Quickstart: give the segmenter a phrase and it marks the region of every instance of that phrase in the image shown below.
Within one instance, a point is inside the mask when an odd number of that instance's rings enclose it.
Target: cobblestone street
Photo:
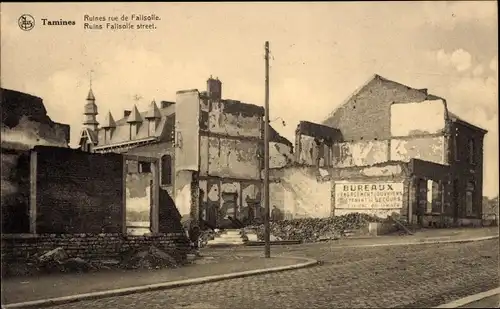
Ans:
[[[366,248],[333,248],[327,243],[309,246],[296,246],[292,249],[273,247],[272,254],[288,254],[312,257],[322,261],[320,266],[304,269],[224,281],[169,290],[152,292],[81,302],[53,307],[58,309],[131,308],[218,308],[222,309],[253,308],[318,308],[351,307],[361,308],[376,307],[402,307],[411,308],[431,307],[463,297],[498,287],[498,258],[499,244],[498,239],[485,241],[451,244],[422,245]]]

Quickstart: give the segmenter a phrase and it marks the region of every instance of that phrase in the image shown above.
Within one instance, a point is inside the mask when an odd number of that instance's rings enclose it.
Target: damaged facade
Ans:
[[[36,145],[41,145],[61,147],[68,147],[70,133],[70,129],[69,125],[55,122],[48,116],[42,98],[37,97],[29,94],[7,89],[0,88],[1,105],[2,123],[1,121],[2,128],[1,137],[2,148],[21,149],[29,149]]]
[[[133,250],[152,245],[164,250],[177,249],[180,253],[180,258],[185,258],[189,248],[189,244],[179,219],[167,204],[159,205],[155,199],[157,192],[153,194],[153,220],[152,235],[138,239],[126,234],[124,203],[125,197],[125,159],[133,161],[138,158],[114,153],[104,155],[86,152],[68,147],[70,126],[53,122],[48,116],[42,99],[28,94],[10,90],[1,89],[2,131],[1,142],[2,174],[1,198],[2,228],[2,272],[12,264],[33,262],[33,256],[44,254],[57,248],[67,252],[69,258],[78,257],[88,260],[103,258],[118,258]],[[86,117],[85,121],[89,127],[93,126],[92,117]],[[158,165],[157,160],[151,159],[152,166]]]
[[[302,122],[298,125],[295,144],[294,163],[272,170],[271,205],[276,205],[291,217],[300,217],[304,216],[321,217],[357,212],[368,213],[383,217],[396,213],[410,222],[424,225],[475,224],[480,222],[482,215],[483,141],[486,131],[461,119],[449,111],[446,100],[427,93],[427,89],[415,89],[375,75],[338,108],[321,124]]]
[[[67,148],[70,136],[70,129],[69,125],[57,123],[50,119],[41,98],[29,94],[2,88],[0,92],[1,102],[1,149],[2,171],[1,175],[2,217],[2,233],[21,233],[29,231],[29,220],[28,216],[30,197],[30,150],[38,145],[53,146]]]
[[[196,221],[202,218],[214,225],[221,225],[225,216],[236,217],[243,221],[250,216],[258,217],[261,213],[260,207],[263,159],[263,126],[264,108],[234,100],[222,99],[222,83],[218,79],[208,78],[206,91],[190,90],[177,91],[175,102],[162,101],[159,106],[153,101],[148,111],[140,113],[134,105],[132,111],[125,111],[123,117],[116,121],[109,112],[106,116],[104,123],[99,125],[96,120],[97,106],[94,94],[90,90],[85,108],[85,119],[80,142],[81,150],[100,153],[116,152],[134,156],[158,158],[160,162],[159,170],[160,182],[160,205],[167,202],[174,203],[180,216],[189,216]],[[147,207],[150,202],[151,178],[154,173],[149,168],[147,162],[143,163],[138,158],[140,164],[128,166],[129,175],[127,179],[127,205],[134,203]],[[292,144],[271,128],[272,137],[271,146],[275,166],[283,166],[291,161]]]

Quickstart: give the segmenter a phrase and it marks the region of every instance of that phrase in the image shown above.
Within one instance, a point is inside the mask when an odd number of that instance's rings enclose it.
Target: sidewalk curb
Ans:
[[[26,302],[2,305],[2,309],[25,308],[36,308],[53,306],[77,302],[86,300],[90,300],[117,296],[121,296],[138,293],[170,289],[219,281],[258,275],[298,269],[314,266],[319,264],[318,260],[300,257],[287,256],[274,258],[290,258],[304,261],[298,264],[246,271],[191,279],[162,283],[119,289],[104,291],[81,294]]]
[[[431,244],[459,243],[468,242],[474,242],[494,239],[499,237],[499,235],[495,235],[493,236],[489,236],[473,238],[456,239],[442,240],[427,240],[421,239],[417,241],[408,242],[400,243],[391,243],[371,244],[363,245],[341,246],[337,246],[334,248],[354,248],[373,247],[396,246],[420,245]]]
[[[489,297],[496,295],[496,294],[500,294],[500,288],[496,288],[496,289],[491,290],[473,295],[460,299],[451,302],[446,304],[440,305],[433,308],[457,308]]]
[[[350,245],[342,245],[336,244],[332,242],[321,242],[324,244],[331,244],[331,249],[350,248],[358,248],[377,247],[400,246],[435,244],[456,243],[473,242],[495,239],[500,237],[498,235],[491,235],[493,236],[488,236],[472,238],[452,239],[443,240],[444,237],[439,237],[438,236],[439,240],[432,240],[432,238],[415,240],[416,241],[410,241],[398,243],[384,243],[372,244]],[[220,249],[223,249],[227,251],[231,251],[231,249],[244,249],[238,252],[254,252],[262,248],[258,246],[242,246],[236,247],[218,248],[207,248],[210,249],[218,249],[220,250],[207,250],[208,252],[215,251],[221,251]],[[300,246],[308,246],[321,244],[318,242],[313,243],[304,243],[300,244]],[[299,246],[299,245],[289,245],[291,246]]]

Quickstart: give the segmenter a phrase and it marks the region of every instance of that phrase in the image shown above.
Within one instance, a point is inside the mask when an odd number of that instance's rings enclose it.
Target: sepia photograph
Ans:
[[[250,2],[8,2],[0,3],[1,199],[1,308],[107,309],[124,308],[156,309],[447,308],[500,308],[498,97],[498,1],[386,1]]]

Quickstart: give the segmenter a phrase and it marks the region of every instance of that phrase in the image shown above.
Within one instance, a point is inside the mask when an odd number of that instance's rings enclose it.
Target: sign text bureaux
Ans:
[[[387,182],[369,183],[335,183],[335,208],[344,209],[389,209],[402,208],[403,198],[404,184],[402,183]]]

